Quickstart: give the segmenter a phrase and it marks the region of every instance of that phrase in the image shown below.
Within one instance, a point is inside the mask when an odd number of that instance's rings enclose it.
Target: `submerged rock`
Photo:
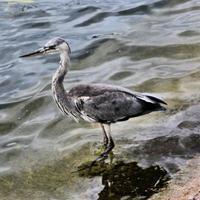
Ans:
[[[185,121],[181,122],[178,126],[178,128],[185,129],[193,129],[197,127],[200,127],[200,121]]]
[[[200,198],[200,156],[197,157],[188,161],[187,166],[178,172],[173,180],[170,181],[167,188],[160,193],[156,194],[149,199],[152,200],[199,200]]]

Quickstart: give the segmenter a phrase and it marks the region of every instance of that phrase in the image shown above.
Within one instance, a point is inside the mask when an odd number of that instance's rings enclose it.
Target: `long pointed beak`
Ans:
[[[39,49],[31,53],[25,54],[20,56],[20,58],[24,57],[28,57],[40,55],[45,53],[46,51],[46,49],[42,48]]]

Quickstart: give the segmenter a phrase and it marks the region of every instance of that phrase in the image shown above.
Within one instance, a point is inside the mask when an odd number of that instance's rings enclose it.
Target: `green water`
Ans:
[[[173,178],[174,174],[185,165],[186,161],[200,152],[200,108],[199,104],[200,96],[199,90],[200,86],[200,4],[198,0],[163,0],[159,0],[92,1],[88,0],[80,1],[64,1],[37,0],[33,1],[0,1],[0,126],[0,200],[24,200],[32,198],[34,200],[76,200],[147,199],[165,185],[169,177]],[[58,36],[65,38],[70,44],[72,51],[72,67],[63,84],[67,90],[79,83],[104,83],[120,85],[136,91],[151,93],[163,98],[168,104],[166,112],[152,113],[148,115],[112,125],[112,135],[116,143],[113,162],[99,163],[91,172],[71,173],[95,158],[102,141],[102,133],[98,125],[82,122],[78,124],[69,118],[62,116],[53,101],[51,94],[51,78],[57,67],[59,59],[57,55],[25,59],[20,59],[19,56],[38,48],[52,38]],[[136,179],[145,180],[137,183]]]

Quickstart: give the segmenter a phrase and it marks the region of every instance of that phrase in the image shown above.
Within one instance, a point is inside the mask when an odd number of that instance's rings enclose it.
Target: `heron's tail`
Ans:
[[[163,105],[163,104],[166,105],[168,104],[162,100],[158,98],[153,96],[147,95],[148,98],[152,100],[155,104],[154,107],[155,107],[154,111],[166,111],[167,110]]]
[[[145,113],[156,111],[164,111],[168,110],[163,106],[163,104],[167,105],[167,103],[160,99],[154,96],[152,96],[148,94],[142,94],[145,95],[141,98],[139,99],[143,102],[144,110]]]

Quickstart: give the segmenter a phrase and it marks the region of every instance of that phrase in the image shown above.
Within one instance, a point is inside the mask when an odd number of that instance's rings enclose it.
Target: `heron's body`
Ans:
[[[158,98],[153,96],[135,92],[125,88],[117,86],[102,84],[84,84],[78,85],[74,87],[67,93],[64,88],[63,83],[64,78],[68,71],[70,64],[70,49],[67,43],[63,39],[59,38],[55,38],[47,43],[44,48],[37,51],[33,53],[22,56],[25,57],[39,54],[54,50],[59,50],[60,54],[60,63],[59,67],[53,77],[52,82],[52,90],[54,99],[60,110],[65,114],[70,116],[77,121],[82,120],[99,123],[101,124],[103,130],[104,136],[105,151],[101,155],[100,157],[106,156],[111,151],[114,146],[114,143],[109,131],[107,134],[103,124],[109,125],[116,122],[121,121],[127,120],[130,118],[135,117],[146,114],[151,112],[166,109],[160,104],[167,104]]]
[[[66,94],[64,99],[71,100],[71,103],[67,110],[69,111],[69,115],[72,115],[77,121],[81,119],[91,122],[96,122],[108,124],[113,123],[120,121],[128,120],[130,118],[142,115],[154,111],[159,110],[163,110],[163,107],[160,106],[160,101],[154,97],[148,96],[141,94],[132,92],[124,88],[111,85],[101,84],[94,84],[92,85],[82,84],[74,87],[68,92]],[[63,107],[69,103],[64,102]]]

